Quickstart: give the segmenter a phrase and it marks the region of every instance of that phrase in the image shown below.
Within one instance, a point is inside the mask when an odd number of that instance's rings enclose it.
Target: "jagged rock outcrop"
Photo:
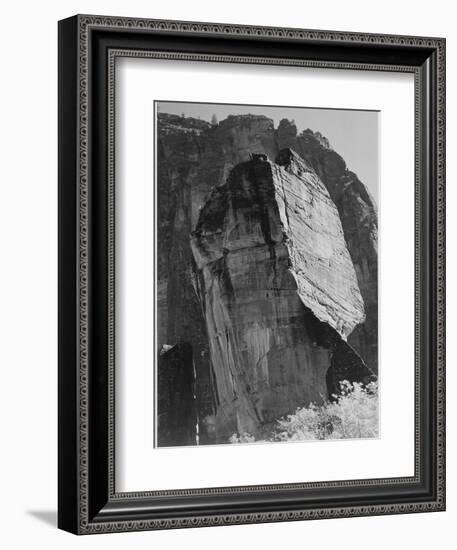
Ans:
[[[271,422],[305,404],[322,402],[328,395],[328,384],[338,379],[341,363],[352,368],[352,380],[361,380],[370,375],[362,360],[346,342],[346,338],[365,317],[363,302],[337,210],[327,190],[310,166],[290,150],[280,152],[277,165],[260,155],[233,168],[226,183],[214,188],[202,211],[192,239],[192,248],[195,260],[195,283],[206,321],[217,394],[215,423],[217,441],[227,440],[231,434],[248,432],[259,437],[270,427]],[[342,354],[351,361],[339,361]]]

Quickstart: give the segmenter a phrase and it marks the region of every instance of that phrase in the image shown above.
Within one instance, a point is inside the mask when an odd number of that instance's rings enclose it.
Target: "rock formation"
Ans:
[[[180,342],[173,346],[164,346],[159,355],[158,367],[157,440],[158,446],[196,445],[197,440],[197,416],[194,391],[195,374],[193,368],[192,346],[185,342]]]
[[[240,162],[248,160],[251,152],[266,152],[274,158],[277,151],[273,121],[263,116],[231,116],[216,126],[197,119],[158,113],[157,166],[158,237],[157,242],[157,297],[158,351],[165,344],[174,344],[180,340],[192,343],[195,367],[197,373],[196,388],[198,412],[201,421],[200,444],[213,441],[213,420],[217,405],[213,389],[214,377],[209,356],[209,347],[205,323],[200,305],[191,282],[190,272],[193,259],[190,247],[190,233],[196,226],[200,210],[212,188],[225,181],[231,169]]]
[[[364,320],[364,309],[353,265],[346,246],[338,212],[325,187],[312,169],[289,149],[280,153],[277,165],[259,155],[233,169],[226,183],[214,189],[201,212],[192,243],[195,261],[196,286],[204,311],[218,398],[216,422],[218,440],[228,439],[231,434],[247,432],[258,437],[270,428],[274,420],[309,402],[321,403],[328,397],[327,372],[336,365],[337,356],[349,347],[345,340],[355,326]],[[360,357],[351,350],[355,359],[356,380],[362,380],[370,374]]]
[[[375,202],[362,182],[347,167],[342,157],[330,147],[328,140],[319,133],[308,129],[298,135],[296,125],[284,118],[278,126],[277,139],[279,147],[290,147],[309,163],[326,187],[339,212],[347,246],[355,268],[360,289],[365,304],[366,320],[356,328],[349,338],[350,343],[354,346],[374,372],[378,372],[378,243],[377,210]]]
[[[274,283],[265,277],[265,287],[270,289],[271,304],[266,309],[274,307],[280,312],[278,292],[288,296],[287,302],[297,315],[288,328],[280,326],[273,342],[277,349],[284,349],[290,341],[289,354],[315,358],[316,381],[315,390],[288,389],[289,402],[298,402],[303,393],[327,397],[334,390],[340,377],[356,379],[365,371],[360,369],[364,362],[373,370],[377,370],[377,229],[376,210],[365,188],[320,134],[306,131],[299,135],[293,123],[282,121],[277,130],[268,117],[249,115],[231,116],[214,126],[205,121],[160,113],[158,117],[157,168],[158,231],[157,244],[157,353],[163,346],[186,342],[191,346],[194,373],[195,407],[201,444],[223,441],[233,422],[221,423],[222,405],[229,397],[222,389],[225,383],[213,359],[215,342],[209,332],[206,302],[201,299],[209,291],[202,277],[210,268],[200,247],[204,241],[202,228],[211,222],[202,217],[218,204],[217,197],[239,172],[254,164],[270,170],[272,183],[264,183],[269,215],[257,223],[246,221],[257,233],[250,238],[254,242],[269,231],[262,224],[275,222],[275,239],[284,234],[284,241],[259,243],[243,253],[247,261],[259,254],[258,261],[270,275],[280,277]],[[318,206],[334,213],[330,217],[342,232],[337,240],[341,255],[334,274],[325,260],[326,256],[309,237],[318,233],[319,214],[314,208]],[[263,395],[261,405],[256,396],[247,397],[249,382],[243,392],[237,390],[248,417],[258,420],[259,411],[266,424],[274,409],[269,405],[268,390],[255,390]],[[294,360],[285,354],[278,374],[273,367],[272,375],[278,385],[276,395],[285,394],[277,399],[286,406],[285,386],[288,375],[303,381],[298,370],[291,376],[287,366],[292,363],[298,368],[299,359]],[[305,209],[295,197],[296,189],[308,188],[308,201]],[[339,293],[338,273],[352,282],[347,293]],[[279,163],[249,161],[251,153],[265,154]],[[222,251],[222,258],[212,266],[224,281],[223,259],[229,254]],[[274,329],[272,325],[253,332],[250,342]],[[193,243],[196,259],[191,249],[190,235],[195,231]],[[256,369],[262,371],[266,364],[263,358]],[[292,149],[297,153],[279,152],[283,147]],[[229,245],[230,254],[243,256]],[[263,379],[260,373],[257,388],[262,388]],[[281,185],[295,190],[286,194]],[[227,206],[219,215],[234,209]],[[271,259],[266,251],[279,255]],[[247,354],[246,349],[240,349],[236,353]],[[325,378],[325,364],[330,367]],[[242,298],[248,300],[246,288]],[[304,177],[306,185],[298,184]],[[284,344],[279,348],[276,339]],[[273,346],[269,357],[274,357]],[[273,216],[274,207],[279,214]],[[224,295],[221,304],[229,297]]]

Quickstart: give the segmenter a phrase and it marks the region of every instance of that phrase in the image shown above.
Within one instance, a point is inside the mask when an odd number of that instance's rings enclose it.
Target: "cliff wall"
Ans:
[[[347,167],[343,160],[320,134],[309,131],[298,134],[294,124],[284,119],[276,130],[270,118],[251,115],[231,116],[217,125],[194,119],[159,113],[157,132],[157,192],[158,210],[157,263],[158,353],[162,346],[185,342],[191,346],[195,373],[195,406],[200,425],[200,444],[216,442],[221,408],[221,379],[212,358],[216,351],[209,332],[206,305],[201,299],[209,290],[193,274],[205,271],[197,254],[196,260],[191,249],[191,234],[210,221],[202,218],[203,212],[208,212],[232,171],[237,172],[239,164],[249,162],[251,153],[264,154],[278,163],[267,162],[271,172],[275,199],[268,208],[275,202],[279,217],[263,218],[283,226],[284,241],[273,246],[265,241],[260,258],[260,245],[247,249],[242,259],[250,265],[254,256],[259,266],[274,266],[279,278],[271,289],[272,296],[284,284],[284,293],[290,292],[291,311],[304,308],[312,322],[304,331],[302,318],[285,339],[301,332],[303,350],[308,349],[305,340],[316,342],[313,330],[327,333],[330,326],[332,343],[320,346],[314,351],[317,372],[324,371],[324,363],[330,365],[326,384],[320,373],[313,392],[327,396],[336,389],[340,376],[358,378],[360,361],[377,372],[377,223],[376,208],[365,187]],[[343,251],[339,260],[333,257],[332,269],[325,265],[328,244],[310,240],[313,226],[317,227],[321,215],[318,208],[329,208],[343,236],[338,242]],[[309,190],[308,203],[301,203],[302,198],[295,192],[304,176],[307,181],[306,188],[318,190],[319,202]],[[349,278],[352,297],[336,292],[341,285],[331,270],[344,279]],[[259,407],[253,408],[251,398],[249,415],[257,419]],[[266,250],[277,255],[274,261],[266,256]],[[245,273],[246,280],[261,276]],[[194,253],[200,253],[194,235]],[[272,300],[277,310],[280,299]],[[296,152],[280,152],[285,147]],[[227,206],[219,215],[231,211]],[[301,295],[307,295],[307,301],[302,300]],[[296,269],[288,269],[291,262]],[[283,366],[291,361],[284,359]]]
[[[325,187],[312,169],[290,150],[282,151],[278,160],[282,165],[270,162],[262,155],[233,168],[226,183],[215,188],[202,210],[192,241],[195,264],[196,289],[204,309],[218,400],[215,422],[215,440],[224,441],[234,433],[249,433],[260,438],[276,419],[310,402],[321,403],[328,397],[327,376],[340,353],[352,353],[355,360],[355,379],[361,380],[370,374],[362,361],[346,342],[346,338],[365,317],[355,272],[345,241],[338,212]]]

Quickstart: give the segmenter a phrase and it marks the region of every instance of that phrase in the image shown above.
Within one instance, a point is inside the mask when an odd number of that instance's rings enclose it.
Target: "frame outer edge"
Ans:
[[[78,466],[78,428],[76,422],[78,403],[77,389],[78,355],[78,346],[76,336],[78,319],[77,288],[77,211],[77,153],[78,149],[77,130],[77,60],[76,56],[78,24],[77,17],[72,17],[58,23],[58,66],[59,70],[58,87],[58,202],[59,206],[58,221],[58,348],[58,432],[59,436],[58,455],[58,527],[77,534],[79,526],[78,494],[77,487],[79,477]]]
[[[437,431],[437,506],[439,510],[446,510],[446,443],[445,439],[446,425],[445,417],[446,411],[446,351],[445,332],[446,306],[445,302],[446,294],[446,257],[445,253],[446,237],[445,225],[446,221],[445,197],[446,171],[446,39],[442,38],[438,41],[437,50],[437,163],[436,171],[437,187],[437,285],[437,411],[436,427]]]
[[[319,31],[206,23],[201,23],[80,15],[76,17],[78,25],[78,129],[79,155],[78,159],[79,263],[79,369],[78,376],[79,428],[78,432],[79,454],[78,498],[79,508],[79,533],[91,533],[174,528],[297,520],[415,512],[436,511],[444,509],[444,339],[444,119],[445,115],[444,68],[445,39],[343,32]],[[275,37],[280,39],[332,41],[337,42],[363,43],[433,48],[438,52],[437,71],[438,82],[437,97],[438,106],[436,123],[438,136],[437,143],[438,164],[437,173],[437,248],[438,312],[437,335],[438,344],[437,435],[438,441],[436,459],[438,467],[437,499],[425,503],[349,507],[309,510],[221,515],[174,519],[93,523],[88,519],[88,466],[87,462],[88,416],[87,386],[88,364],[88,265],[88,196],[87,189],[88,167],[88,129],[87,125],[88,101],[88,40],[90,27],[154,31],[178,33],[215,34],[226,36],[252,36],[261,39]]]

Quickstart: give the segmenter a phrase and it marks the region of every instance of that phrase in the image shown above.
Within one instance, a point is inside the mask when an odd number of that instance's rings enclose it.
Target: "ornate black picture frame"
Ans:
[[[371,34],[77,15],[59,22],[59,514],[59,528],[81,534],[403,513],[445,510],[444,235],[445,126],[445,39],[437,38],[379,35]],[[116,56],[123,56],[349,69],[414,73],[415,84],[415,168],[416,190],[415,218],[416,286],[415,473],[413,477],[201,489],[117,493],[114,484],[114,219],[114,63]]]

